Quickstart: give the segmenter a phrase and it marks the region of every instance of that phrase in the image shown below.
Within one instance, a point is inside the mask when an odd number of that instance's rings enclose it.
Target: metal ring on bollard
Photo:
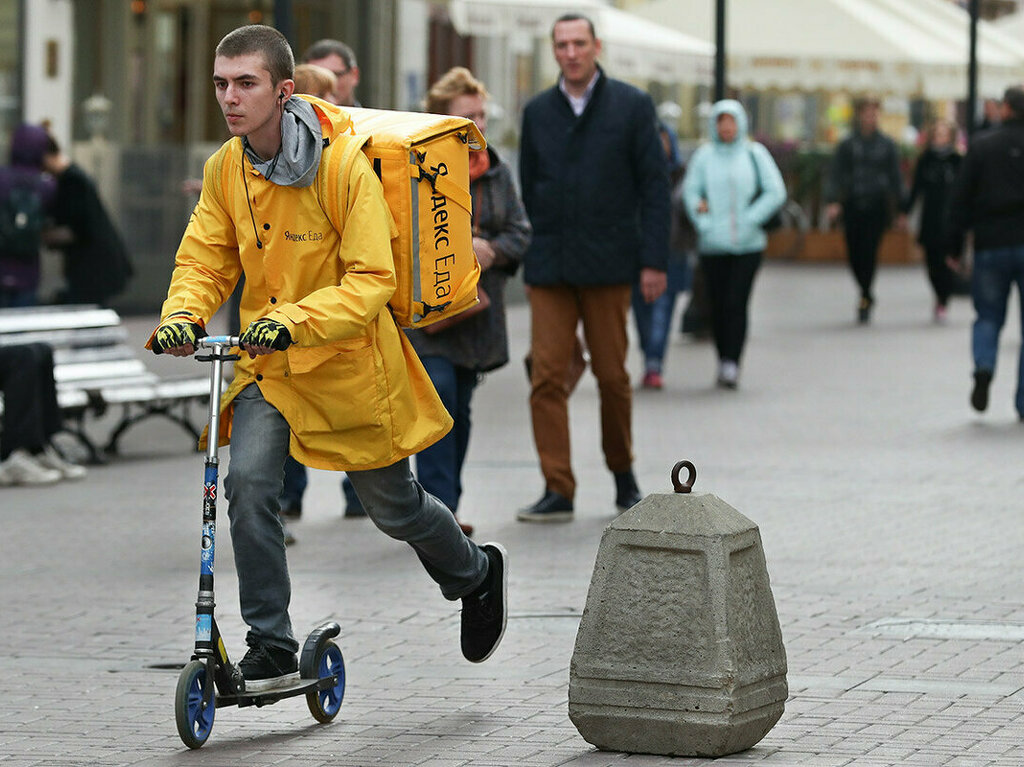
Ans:
[[[675,493],[687,493],[691,492],[697,474],[696,469],[693,463],[687,460],[682,460],[675,464],[671,473],[671,478]],[[681,483],[679,478],[680,470],[685,467],[688,471],[688,478],[685,483]]]

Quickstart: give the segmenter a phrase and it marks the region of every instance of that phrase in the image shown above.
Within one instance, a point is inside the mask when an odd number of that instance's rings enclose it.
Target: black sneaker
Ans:
[[[489,561],[488,573],[482,585],[473,593],[462,599],[463,604],[461,618],[461,646],[464,657],[471,662],[480,663],[490,657],[497,648],[504,634],[507,621],[507,552],[499,543],[486,543],[481,546]]]
[[[974,386],[971,394],[970,401],[973,408],[979,412],[984,412],[987,408],[989,397],[989,390],[993,377],[992,371],[984,370],[977,370],[974,374]]]
[[[298,665],[295,652],[262,644],[257,644],[250,647],[238,666],[245,680],[245,693],[254,693],[287,687],[299,681]]]

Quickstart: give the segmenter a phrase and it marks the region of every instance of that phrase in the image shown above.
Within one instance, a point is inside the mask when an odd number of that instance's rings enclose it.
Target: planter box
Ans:
[[[841,262],[845,263],[847,259],[845,242],[841,230],[820,231],[816,230],[800,233],[792,229],[781,229],[769,235],[769,244],[765,254],[768,258],[791,259],[803,261]],[[879,252],[879,262],[884,263],[904,264],[922,262],[922,256],[920,248],[909,231],[890,229],[884,235]]]

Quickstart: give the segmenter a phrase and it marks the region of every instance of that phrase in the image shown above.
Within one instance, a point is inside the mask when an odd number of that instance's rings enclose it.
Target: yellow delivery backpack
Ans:
[[[481,271],[472,247],[472,200],[469,188],[469,151],[483,150],[487,144],[473,122],[469,119],[431,114],[346,107],[352,119],[354,132],[361,141],[342,142],[344,149],[333,153],[334,143],[326,148],[321,163],[327,163],[327,173],[321,173],[321,199],[328,199],[327,180],[336,179],[354,151],[362,148],[382,182],[385,197],[398,230],[391,242],[398,287],[389,304],[400,327],[424,327],[464,311],[477,303],[477,283]]]

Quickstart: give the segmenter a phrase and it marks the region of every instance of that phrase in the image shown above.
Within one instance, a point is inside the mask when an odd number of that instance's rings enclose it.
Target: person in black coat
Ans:
[[[609,78],[595,61],[602,48],[589,18],[569,13],[554,22],[552,36],[554,55],[562,73],[558,84],[531,99],[523,113],[520,166],[523,200],[535,234],[524,256],[524,279],[530,290],[532,367],[530,402],[535,441],[546,486],[540,500],[517,515],[519,521],[567,521],[572,518],[575,483],[570,461],[568,406],[570,372],[576,340],[576,326],[581,320],[601,403],[602,443],[606,466],[614,474],[616,507],[623,511],[641,499],[633,470],[630,380],[625,364],[628,343],[627,322],[633,282],[638,282],[643,299],[651,303],[665,291],[670,213],[669,183],[653,102],[648,95],[625,83]]]
[[[875,301],[873,287],[882,237],[890,223],[893,211],[903,201],[904,191],[900,168],[899,149],[893,140],[883,134],[878,128],[880,101],[874,98],[863,98],[855,105],[855,123],[853,132],[839,144],[833,156],[825,187],[826,217],[832,223],[842,216],[844,234],[850,267],[860,292],[857,316],[859,324],[869,323]],[[901,215],[897,225],[903,226],[906,218]]]
[[[1024,85],[1005,90],[1002,108],[1002,123],[997,127],[973,137],[952,191],[947,218],[947,251],[954,265],[962,258],[962,244],[968,231],[972,231],[974,252],[971,279],[972,296],[976,317],[972,330],[972,352],[974,364],[974,384],[970,397],[971,406],[980,413],[988,408],[990,386],[995,373],[1001,331],[1005,321],[1011,289],[1016,284],[1019,299],[1024,296]],[[1019,417],[1024,421],[1024,351],[1023,347],[1018,358],[1017,384],[1014,403]]]
[[[908,214],[920,198],[922,204],[918,240],[925,252],[927,273],[935,295],[934,319],[938,323],[946,320],[948,300],[953,292],[957,277],[946,262],[945,222],[948,202],[962,159],[956,148],[957,126],[949,120],[938,120],[929,127],[927,146],[916,163],[910,194],[901,207]]]
[[[95,185],[85,172],[62,153],[56,141],[50,136],[43,157],[43,167],[56,178],[57,188],[53,209],[55,228],[47,238],[48,244],[63,251],[66,290],[58,298],[59,303],[75,304],[92,303],[104,305],[114,296],[123,291],[134,271],[126,247],[104,207]]]

